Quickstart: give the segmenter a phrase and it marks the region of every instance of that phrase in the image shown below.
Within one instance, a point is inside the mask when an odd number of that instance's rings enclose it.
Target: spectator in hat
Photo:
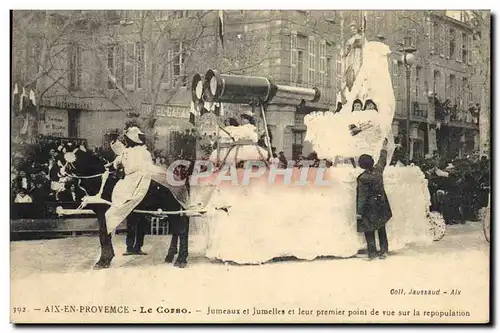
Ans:
[[[86,192],[82,189],[74,182],[68,182],[67,184],[66,182],[65,190],[60,193],[59,197],[61,201],[66,202],[74,202],[78,204],[82,203],[82,198],[86,196]]]
[[[17,203],[32,203],[32,199],[28,194],[26,189],[24,188],[20,188],[17,195],[16,196],[14,202]]]

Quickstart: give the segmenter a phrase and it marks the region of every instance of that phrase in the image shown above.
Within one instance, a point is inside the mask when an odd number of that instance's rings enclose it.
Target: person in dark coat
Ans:
[[[385,140],[383,146],[378,163],[374,166],[373,158],[369,155],[364,154],[360,156],[358,164],[364,171],[357,177],[357,194],[356,203],[357,207],[356,211],[357,215],[357,232],[364,232],[367,243],[369,260],[374,259],[377,255],[375,239],[375,231],[377,231],[379,236],[379,242],[381,250],[379,258],[384,260],[388,254],[388,243],[385,225],[392,216],[391,208],[386,194],[384,189],[383,174],[386,165],[387,157],[387,140]]]
[[[59,194],[59,199],[63,202],[74,202],[78,204],[80,204],[81,203],[83,198],[87,195],[84,190],[77,185],[76,182],[66,183],[66,189]]]

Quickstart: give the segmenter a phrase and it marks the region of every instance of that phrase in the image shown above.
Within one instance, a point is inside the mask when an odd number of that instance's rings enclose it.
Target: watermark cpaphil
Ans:
[[[313,167],[314,161],[302,161],[300,168],[294,167],[292,162],[289,162],[287,168],[279,168],[272,165],[268,167],[264,161],[245,161],[242,168],[237,168],[235,164],[231,163],[227,163],[218,169],[213,162],[206,160],[199,160],[192,162],[185,160],[177,160],[168,166],[166,177],[169,185],[176,186],[181,186],[186,183],[187,178],[176,177],[175,170],[180,167],[188,168],[194,162],[193,172],[189,177],[189,183],[194,186],[209,182],[208,183],[218,186],[223,184],[227,184],[235,186],[246,186],[250,185],[252,179],[257,180],[265,179],[269,185],[304,186],[312,185],[317,186],[330,186],[334,183],[326,179],[325,175],[328,168],[326,162],[321,161],[318,167]]]

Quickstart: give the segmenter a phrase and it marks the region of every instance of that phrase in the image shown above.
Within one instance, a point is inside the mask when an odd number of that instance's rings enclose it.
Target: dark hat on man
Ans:
[[[370,170],[373,168],[374,164],[374,162],[373,157],[367,154],[362,154],[359,158],[358,163],[360,167],[361,168],[365,170]]]

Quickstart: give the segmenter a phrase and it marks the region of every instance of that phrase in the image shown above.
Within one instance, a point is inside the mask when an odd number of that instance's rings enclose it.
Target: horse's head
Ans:
[[[106,167],[107,161],[91,152],[78,149],[72,152],[69,152],[64,155],[65,165],[65,171],[67,175],[77,181],[80,187],[85,190],[89,196],[93,196],[102,191],[102,197],[104,200],[110,200],[113,184],[108,184],[108,179],[105,180],[104,192],[102,190],[103,182],[103,175],[106,171]]]

